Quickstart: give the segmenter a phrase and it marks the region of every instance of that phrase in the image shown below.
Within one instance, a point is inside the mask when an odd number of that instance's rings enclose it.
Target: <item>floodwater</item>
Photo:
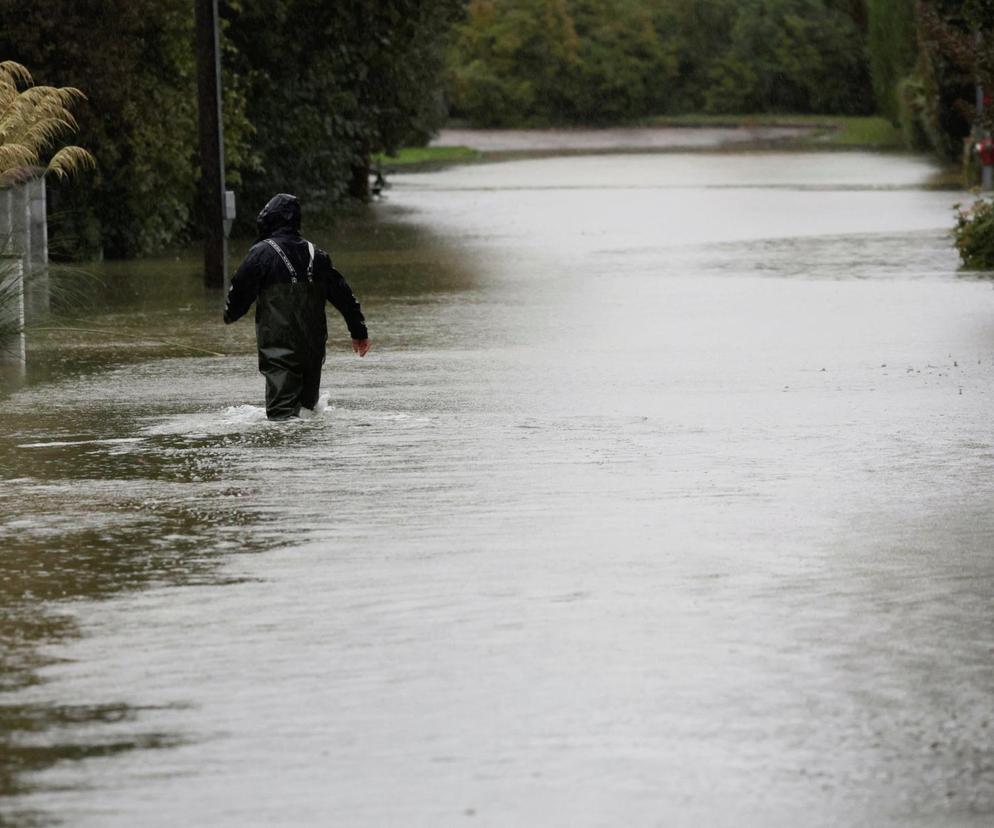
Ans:
[[[499,129],[489,130],[450,128],[442,130],[431,143],[436,146],[464,146],[487,152],[525,152],[530,153],[625,150],[714,149],[736,145],[790,141],[809,134],[816,128],[801,126],[766,126],[756,125],[740,127],[644,127],[545,129]]]
[[[77,330],[30,334],[26,377],[9,385],[0,422],[0,668],[0,813],[9,825],[680,826],[984,826],[994,816],[994,428],[994,289],[982,275],[960,273],[947,234],[959,194],[932,190],[929,162],[893,154],[673,154],[526,160],[395,177],[387,199],[327,230],[309,228],[349,277],[366,308],[375,348],[364,361],[350,355],[344,325],[334,320],[321,411],[289,426],[265,421],[249,323],[220,327],[218,298],[198,288],[193,258],[107,265],[88,289],[98,308],[63,322]]]

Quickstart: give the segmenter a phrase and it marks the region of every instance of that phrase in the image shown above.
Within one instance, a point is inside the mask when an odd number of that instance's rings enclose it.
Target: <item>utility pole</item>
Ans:
[[[221,100],[221,70],[217,0],[195,0],[195,13],[200,157],[202,173],[200,190],[204,215],[204,278],[206,287],[219,288],[224,286],[226,278],[227,243],[224,225],[225,215],[224,145]]]

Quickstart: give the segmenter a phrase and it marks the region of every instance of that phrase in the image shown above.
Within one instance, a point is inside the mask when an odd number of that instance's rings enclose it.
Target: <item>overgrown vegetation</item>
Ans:
[[[93,157],[86,149],[73,145],[59,146],[62,138],[79,128],[71,109],[86,97],[79,89],[72,87],[35,86],[32,76],[26,67],[13,61],[1,61],[0,66],[0,188],[50,172],[62,179],[95,165]]]
[[[74,145],[63,145],[63,139],[79,128],[71,110],[86,97],[78,88],[68,87],[35,86],[27,67],[12,61],[2,61],[0,65],[0,190],[49,172],[63,180],[94,166],[93,156],[84,148]],[[20,251],[14,250],[10,238],[4,235],[0,237],[0,347],[21,329],[24,285],[21,270]]]
[[[885,118],[877,116],[867,116],[863,117],[839,117],[828,121],[833,128],[823,138],[824,143],[839,147],[885,149],[897,149],[903,147],[903,137],[899,128]]]
[[[869,26],[869,54],[876,95],[880,112],[901,128],[905,144],[912,148],[929,150],[948,160],[960,159],[963,153],[964,143],[977,121],[975,90],[978,83],[991,90],[994,82],[994,4],[987,0],[868,0]],[[993,112],[985,112],[984,127],[989,130],[994,124]]]
[[[915,12],[916,0],[867,0],[868,24],[868,54],[875,96],[880,113],[897,124],[902,112],[902,94],[901,85],[912,72],[918,59],[918,40],[917,21]]]
[[[479,126],[504,126],[528,123],[610,123],[664,113],[688,112],[804,112],[866,114],[875,109],[866,56],[865,21],[861,3],[818,0],[671,0],[658,3],[624,0],[470,0],[464,21],[456,26],[449,58],[449,93],[454,113]]]
[[[231,71],[241,79],[247,93],[245,113],[254,130],[253,146],[260,161],[243,172],[242,204],[261,204],[275,191],[293,191],[306,202],[336,203],[348,194],[361,198],[367,195],[368,175],[373,154],[394,152],[405,144],[424,143],[446,117],[438,96],[444,37],[462,7],[460,0],[390,0],[368,3],[327,3],[314,0],[231,0],[222,4]]]
[[[84,4],[67,0],[0,0],[0,55],[9,55],[31,66],[36,76],[48,83],[85,86],[89,97],[77,109],[81,139],[99,160],[98,170],[81,188],[50,187],[50,206],[67,217],[65,231],[75,240],[80,256],[126,257],[148,252],[184,237],[192,223],[197,181],[196,78],[193,45],[193,3],[188,0],[90,0]],[[226,73],[225,128],[229,174],[237,186],[239,171],[253,164],[244,100],[236,77]]]
[[[988,199],[979,199],[969,206],[956,205],[956,225],[953,230],[954,242],[965,267],[969,269],[986,270],[994,270],[994,204]]]
[[[241,228],[249,226],[255,207],[277,190],[291,191],[324,210],[350,196],[365,197],[370,163],[412,146],[422,145],[449,114],[482,126],[631,123],[658,116],[818,114],[855,118],[879,113],[900,129],[903,143],[956,158],[972,122],[972,83],[994,65],[992,36],[977,49],[974,31],[991,31],[990,0],[436,0],[373,0],[361,3],[328,3],[317,0],[221,0],[227,180],[239,194]],[[81,140],[101,162],[83,188],[50,187],[51,206],[70,221],[61,230],[75,241],[76,255],[134,256],[154,251],[196,234],[198,177],[193,5],[189,0],[0,0],[0,55],[31,66],[45,85],[87,87],[89,99],[76,101]],[[850,146],[888,145],[896,133],[881,122],[853,121],[820,137],[826,142]]]
[[[256,207],[275,191],[294,191],[308,202],[334,203],[351,190],[361,196],[370,155],[425,139],[445,115],[438,96],[444,38],[462,6],[461,0],[378,0],[368,3],[328,3],[315,0],[221,0],[227,184],[239,192],[240,223],[250,225]],[[0,0],[0,54],[30,65],[46,83],[85,85],[90,95],[78,110],[81,137],[101,163],[94,177],[82,188],[51,188],[51,206],[70,219],[63,230],[76,241],[76,256],[128,257],[153,252],[197,232],[196,186],[198,179],[193,3],[188,0],[46,0]]]
[[[981,112],[977,111],[975,94],[979,85],[989,96],[994,87],[994,4],[987,0],[923,0],[914,7],[918,26],[919,52],[914,71],[902,82],[902,118],[905,134],[916,143],[930,147],[948,159],[962,159],[967,185],[975,183],[979,168],[973,145],[975,137],[990,136],[994,128],[994,109],[988,101]],[[965,209],[958,205],[954,241],[965,266],[972,269],[994,269],[994,208],[988,199],[980,199]]]

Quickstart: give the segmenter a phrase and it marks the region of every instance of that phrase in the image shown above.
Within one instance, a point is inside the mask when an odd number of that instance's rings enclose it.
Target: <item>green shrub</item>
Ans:
[[[969,206],[955,205],[957,213],[956,225],[953,231],[955,245],[966,268],[977,270],[987,270],[994,269],[994,202],[984,199],[979,199]]]

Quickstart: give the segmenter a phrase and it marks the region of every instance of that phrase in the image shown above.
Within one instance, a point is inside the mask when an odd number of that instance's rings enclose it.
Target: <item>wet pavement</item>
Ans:
[[[515,161],[395,177],[387,199],[329,229],[309,228],[349,277],[367,312],[375,348],[364,361],[351,357],[344,325],[334,318],[321,412],[291,426],[265,422],[249,324],[219,326],[219,300],[198,287],[195,258],[105,265],[87,289],[94,310],[64,322],[76,332],[31,334],[24,379],[8,378],[0,427],[0,669],[0,813],[10,825],[449,825],[982,826],[994,815],[994,521],[990,482],[994,466],[994,291],[984,275],[960,273],[947,234],[959,194],[929,190],[932,166],[911,156],[769,154],[674,154]]]

